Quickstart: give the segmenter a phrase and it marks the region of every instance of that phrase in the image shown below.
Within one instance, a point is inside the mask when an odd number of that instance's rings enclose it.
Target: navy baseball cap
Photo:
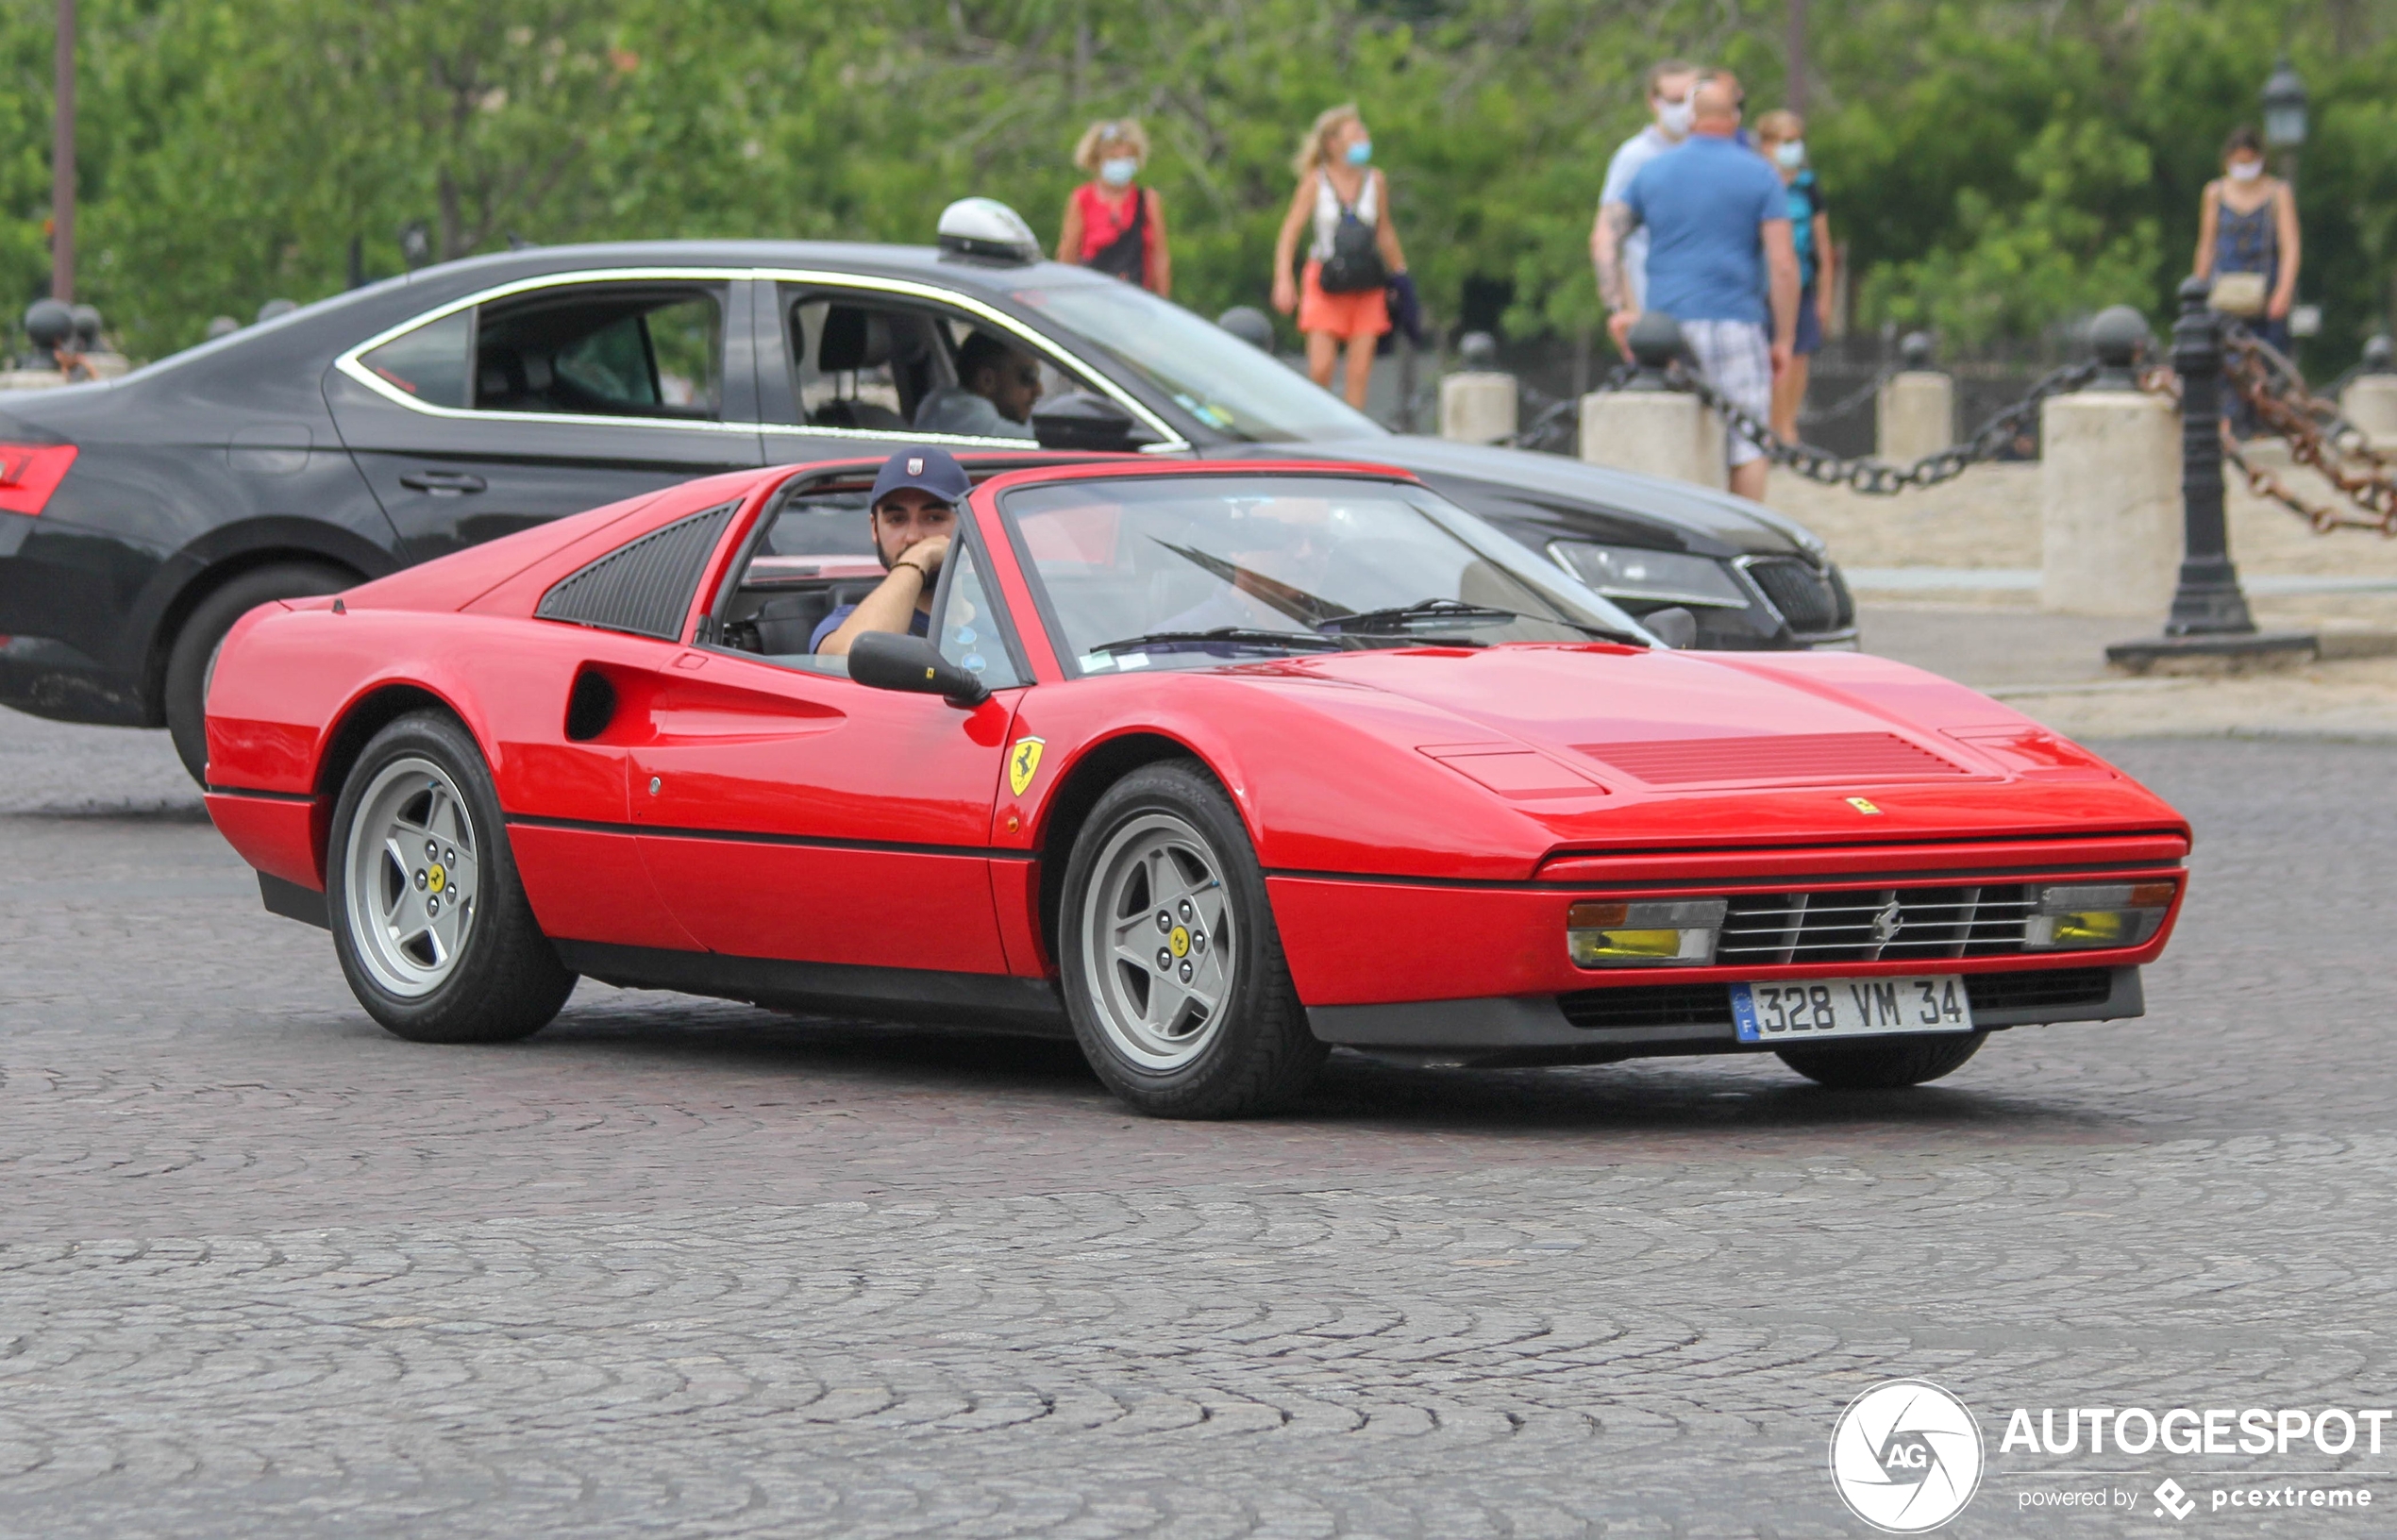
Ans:
[[[963,503],[972,487],[967,474],[951,455],[937,447],[924,446],[906,448],[887,459],[874,484],[869,508],[878,509],[886,496],[899,490],[919,490],[954,507]]]

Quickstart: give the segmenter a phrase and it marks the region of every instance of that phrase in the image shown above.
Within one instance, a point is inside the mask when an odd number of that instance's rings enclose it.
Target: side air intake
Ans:
[[[594,561],[555,584],[544,596],[535,613],[542,618],[676,642],[709,554],[739,505],[736,500],[675,522]]]

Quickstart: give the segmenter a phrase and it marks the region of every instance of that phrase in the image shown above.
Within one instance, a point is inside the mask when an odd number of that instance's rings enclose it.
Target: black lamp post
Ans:
[[[2262,90],[2261,102],[2264,119],[2264,135],[2267,144],[2284,157],[2284,174],[2293,181],[2295,158],[2306,139],[2308,99],[2305,88],[2288,56],[2282,56]]]
[[[2117,644],[2107,648],[2108,662],[2135,673],[2171,666],[2214,670],[2305,661],[2319,654],[2319,639],[2308,632],[2258,632],[2248,609],[2228,548],[2221,444],[2222,350],[2220,316],[2209,308],[2207,282],[2192,276],[2179,289],[2180,313],[2173,327],[2172,361],[2181,388],[2184,556],[2164,632],[2159,638]]]

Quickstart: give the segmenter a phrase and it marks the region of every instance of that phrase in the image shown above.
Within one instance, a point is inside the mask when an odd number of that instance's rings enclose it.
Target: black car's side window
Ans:
[[[360,362],[379,378],[427,405],[461,409],[468,407],[474,312],[463,310],[419,326],[361,356]]]
[[[571,286],[509,297],[480,307],[475,326],[473,400],[475,410],[712,421],[721,417],[725,291],[718,285],[591,285]]]
[[[1009,333],[947,310],[859,291],[839,293],[787,283],[780,293],[793,373],[792,386],[802,421],[809,426],[938,436],[1019,437],[1014,428],[969,433],[927,401],[960,381],[959,359],[966,343],[977,331],[1031,354],[1039,370],[1041,398],[1090,388],[1089,382],[1060,369],[1051,359]]]

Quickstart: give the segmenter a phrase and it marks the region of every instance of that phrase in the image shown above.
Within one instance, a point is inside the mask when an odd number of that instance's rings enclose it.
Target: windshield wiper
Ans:
[[[1462,600],[1434,597],[1401,605],[1329,617],[1315,622],[1316,630],[1328,633],[1389,631],[1408,629],[1419,623],[1494,623],[1528,617],[1516,611],[1469,603]]]
[[[1101,644],[1087,650],[1092,654],[1107,654],[1178,644],[1222,644],[1257,650],[1293,648],[1311,650],[1338,650],[1342,645],[1336,638],[1306,632],[1285,631],[1266,628],[1227,626],[1198,630],[1158,631]]]

